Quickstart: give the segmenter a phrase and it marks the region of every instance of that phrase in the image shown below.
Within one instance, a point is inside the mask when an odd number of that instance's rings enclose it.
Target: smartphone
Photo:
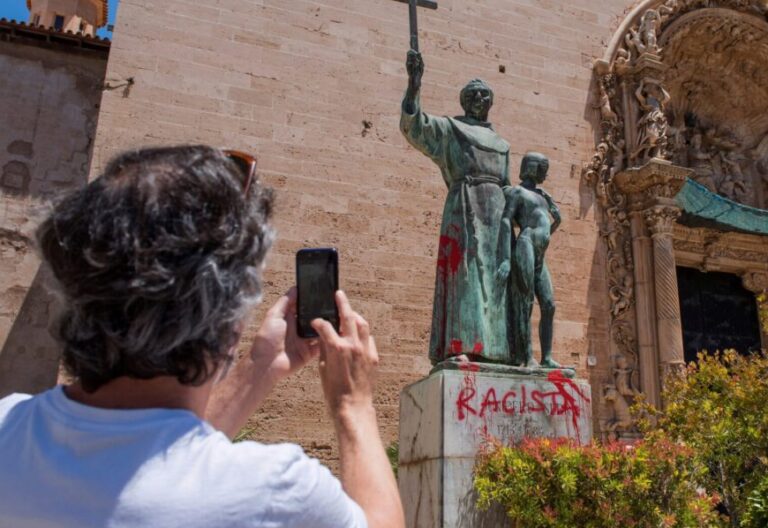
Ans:
[[[338,333],[340,321],[338,310],[335,299],[335,293],[338,289],[338,251],[334,248],[312,248],[299,250],[296,255],[297,305],[297,330],[299,336],[305,338],[314,337],[318,335],[311,326],[311,321],[317,318],[322,318],[330,322]]]

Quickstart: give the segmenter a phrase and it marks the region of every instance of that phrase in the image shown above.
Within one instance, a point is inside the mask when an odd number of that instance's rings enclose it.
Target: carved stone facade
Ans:
[[[595,154],[582,172],[585,182],[593,188],[600,208],[599,220],[605,244],[611,319],[611,354],[614,358],[614,376],[604,381],[601,423],[604,438],[632,438],[636,433],[625,412],[641,391],[652,404],[659,405],[664,375],[684,363],[676,265],[726,271],[742,276],[745,287],[757,294],[768,288],[768,242],[765,236],[738,234],[727,229],[680,225],[686,212],[676,197],[689,177],[711,191],[711,201],[761,209],[768,209],[768,114],[763,110],[768,107],[768,4],[762,1],[736,0],[646,0],[630,14],[614,38],[605,57],[594,64],[601,123]]]

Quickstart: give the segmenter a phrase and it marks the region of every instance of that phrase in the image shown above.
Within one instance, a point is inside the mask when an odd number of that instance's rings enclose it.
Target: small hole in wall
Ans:
[[[506,73],[506,66],[504,65],[499,65],[499,72],[502,73]]]

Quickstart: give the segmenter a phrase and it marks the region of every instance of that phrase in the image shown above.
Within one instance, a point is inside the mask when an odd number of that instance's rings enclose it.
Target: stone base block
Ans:
[[[567,377],[559,370],[548,371],[542,378],[494,372],[481,372],[472,363],[459,370],[440,370],[402,390],[400,410],[399,460],[399,484],[409,528],[443,528],[501,526],[509,524],[501,512],[491,512],[481,515],[474,509],[473,470],[476,454],[487,440],[494,438],[506,444],[515,443],[525,438],[572,438],[586,445],[592,439],[591,389],[586,381]]]

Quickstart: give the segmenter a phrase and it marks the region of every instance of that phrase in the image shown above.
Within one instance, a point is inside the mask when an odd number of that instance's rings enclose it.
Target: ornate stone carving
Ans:
[[[647,225],[654,238],[662,236],[669,236],[671,245],[671,236],[673,232],[675,223],[681,212],[679,208],[671,206],[656,206],[649,209],[644,212],[644,217]],[[674,267],[674,261],[670,264]]]
[[[620,191],[628,195],[639,195],[647,200],[654,200],[659,197],[666,198],[674,197],[680,190],[692,171],[672,164],[666,160],[653,159],[641,167],[629,169],[617,175],[615,181]]]
[[[681,258],[683,265],[700,268],[704,271],[716,271],[722,268],[727,272],[742,275],[749,269],[759,273],[766,269],[766,264],[768,260],[768,242],[756,235],[733,233],[724,233],[709,229],[693,229],[677,224],[675,228],[674,249]]]
[[[611,100],[611,95],[615,95],[615,93],[610,93],[615,91],[615,83],[611,83],[609,78],[602,82],[600,82],[599,87],[600,95],[600,99],[598,107],[600,110],[602,123],[604,123],[610,126],[616,126],[619,122],[618,114],[613,110]]]
[[[630,406],[615,385],[606,385],[603,391],[603,399],[606,405],[611,410],[611,417],[603,424],[603,433],[608,439],[615,440],[619,434],[633,431],[635,426],[630,409]]]
[[[675,65],[665,77],[665,86],[672,96],[665,112],[671,124],[669,133],[671,157],[675,162],[695,169],[694,179],[711,190],[731,200],[750,206],[764,208],[768,206],[768,118],[763,110],[768,106],[768,71],[764,66],[768,60],[768,22],[752,15],[756,2],[744,2],[737,6],[732,2],[710,2],[708,7],[691,11],[678,17],[665,28],[660,40],[664,47],[664,62]]]
[[[704,254],[700,268],[702,272],[717,271],[720,269],[712,262],[722,256],[722,247],[718,243],[722,235],[720,233],[712,231],[706,234],[704,238],[703,253]]]
[[[746,272],[742,277],[742,282],[745,288],[753,293],[758,294],[768,291],[768,272]]]
[[[719,249],[719,256],[745,261],[750,261],[764,265],[766,261],[766,251],[754,251],[738,248],[724,246]]]
[[[642,115],[638,123],[638,138],[636,148],[630,158],[638,164],[646,163],[653,158],[665,159],[668,154],[668,123],[664,108],[671,98],[659,80],[649,77],[641,80],[640,84],[635,93],[636,97],[640,103]]]
[[[616,387],[620,395],[626,398],[637,398],[640,394],[636,387],[633,378],[635,367],[629,363],[628,359],[623,355],[617,355],[615,359],[614,374],[614,379]]]
[[[614,319],[620,318],[624,313],[631,308],[633,301],[633,290],[634,282],[629,270],[624,267],[619,267],[617,271],[618,278],[609,289],[609,295],[611,302],[611,314]]]
[[[619,381],[628,369],[641,369],[642,388],[651,387],[646,370],[654,366],[658,377],[677,368],[682,361],[681,339],[669,346],[671,337],[680,327],[675,268],[675,250],[701,254],[702,264],[712,268],[726,258],[765,263],[766,253],[714,241],[708,245],[699,239],[686,241],[674,237],[680,211],[673,200],[688,176],[729,199],[753,206],[768,206],[768,99],[768,22],[768,2],[761,0],[661,0],[636,16],[608,60],[595,62],[597,95],[595,108],[599,111],[600,127],[594,156],[581,172],[585,182],[593,188],[600,210],[600,233],[605,242],[612,350],[616,358],[613,379],[607,379],[604,388],[604,433],[625,435],[632,430],[631,419],[624,411],[633,398]],[[654,326],[642,329],[635,318],[650,318],[655,312],[658,318]],[[635,263],[632,251],[646,253],[646,261]],[[657,356],[662,364],[650,365]],[[643,305],[634,297],[643,294]],[[644,359],[638,362],[638,350]]]
[[[658,10],[653,9],[649,9],[641,17],[639,26],[636,29],[631,27],[625,37],[625,42],[627,49],[632,51],[636,56],[640,56],[646,53],[659,55],[661,51],[658,45],[658,35],[661,25],[661,16]]]
[[[603,437],[608,440],[615,440],[621,435],[637,432],[630,408],[641,394],[637,389],[634,378],[636,368],[624,354],[617,354],[614,359],[613,378],[613,383],[603,386],[603,394],[604,402],[610,413],[603,425]]]

